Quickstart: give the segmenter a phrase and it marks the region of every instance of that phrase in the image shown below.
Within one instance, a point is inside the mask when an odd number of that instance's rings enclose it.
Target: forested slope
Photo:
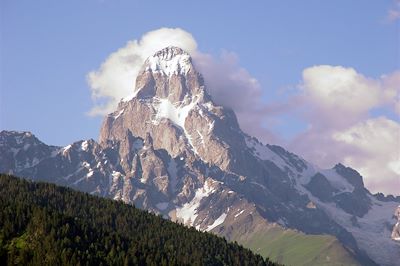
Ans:
[[[0,175],[0,261],[10,265],[19,264],[30,265],[275,265],[268,261],[235,243],[229,243],[224,239],[208,233],[199,232],[193,228],[187,228],[126,204],[108,199],[100,198],[66,188],[46,183],[35,183],[7,175]]]

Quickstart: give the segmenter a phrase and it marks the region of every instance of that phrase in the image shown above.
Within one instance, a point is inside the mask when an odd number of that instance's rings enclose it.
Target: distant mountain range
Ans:
[[[279,146],[264,144],[241,131],[233,110],[215,104],[208,93],[203,78],[196,70],[189,54],[177,47],[168,47],[147,58],[137,79],[133,98],[121,100],[116,111],[105,117],[98,142],[91,140],[81,140],[65,147],[47,146],[29,132],[1,131],[0,136],[0,172],[38,180],[51,182],[93,194],[126,202],[203,231],[212,232],[243,244],[257,252],[283,263],[301,265],[398,265],[400,260],[399,223],[394,215],[396,210],[399,218],[400,196],[373,195],[365,188],[361,175],[355,170],[338,163],[331,169],[322,169]]]

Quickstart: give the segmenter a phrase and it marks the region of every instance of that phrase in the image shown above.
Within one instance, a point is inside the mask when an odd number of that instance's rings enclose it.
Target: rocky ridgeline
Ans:
[[[361,176],[354,170],[339,164],[331,169],[321,169],[279,146],[265,145],[241,131],[233,111],[215,103],[207,92],[203,78],[196,70],[189,54],[177,47],[167,47],[146,60],[137,78],[133,98],[120,102],[116,111],[105,117],[100,133],[99,143],[93,140],[79,141],[65,147],[55,147],[45,145],[28,132],[0,132],[0,170],[4,173],[11,173],[24,177],[52,182],[90,193],[123,201],[162,215],[166,218],[192,226],[203,231],[211,231],[234,241],[238,231],[243,236],[260,229],[275,226],[284,230],[289,228],[309,234],[327,234],[335,236],[362,265],[394,265],[400,258],[398,242],[391,240],[398,236],[398,222],[393,230],[393,211],[398,205],[397,198],[371,194],[364,186]]]

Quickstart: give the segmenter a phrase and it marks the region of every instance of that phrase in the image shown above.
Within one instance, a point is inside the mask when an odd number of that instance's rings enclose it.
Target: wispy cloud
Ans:
[[[125,46],[110,54],[98,69],[91,72],[87,75],[87,79],[94,102],[93,108],[89,111],[89,115],[104,115],[115,110],[120,100],[133,94],[137,74],[146,58],[153,54],[157,51],[170,45],[178,46],[191,53],[196,52],[197,44],[192,35],[184,30],[177,28],[163,28],[146,33],[138,40],[131,40]]]
[[[386,20],[388,22],[392,22],[396,21],[400,19],[400,0],[397,0],[393,1],[392,7],[387,11]]]
[[[400,19],[400,10],[392,9],[391,8],[388,12],[387,17],[388,21],[395,21],[399,19]]]

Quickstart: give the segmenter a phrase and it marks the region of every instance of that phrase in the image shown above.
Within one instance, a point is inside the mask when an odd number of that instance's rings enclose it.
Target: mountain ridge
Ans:
[[[245,234],[257,227],[259,223],[276,224],[280,227],[294,229],[307,234],[328,234],[337,237],[344,247],[364,265],[393,265],[400,256],[397,252],[397,244],[390,239],[391,226],[396,222],[391,218],[399,198],[392,197],[380,198],[374,196],[365,188],[361,177],[356,171],[339,164],[331,169],[321,169],[279,146],[264,144],[242,132],[233,111],[215,104],[207,92],[202,76],[196,71],[188,54],[178,48],[169,47],[160,51],[146,61],[137,78],[133,98],[121,101],[116,111],[105,117],[100,133],[99,141],[80,141],[46,154],[46,158],[33,165],[27,164],[27,168],[18,168],[24,153],[29,153],[29,149],[10,153],[15,148],[10,144],[0,146],[9,156],[0,156],[0,161],[12,158],[19,162],[1,170],[7,172],[13,171],[24,177],[39,178],[95,194],[121,200],[160,214],[174,221],[229,237],[233,235],[233,230],[241,230]],[[185,56],[185,67],[170,66],[168,62],[158,63],[159,55],[163,60],[172,61],[177,54]],[[251,222],[238,221],[241,215]]]

